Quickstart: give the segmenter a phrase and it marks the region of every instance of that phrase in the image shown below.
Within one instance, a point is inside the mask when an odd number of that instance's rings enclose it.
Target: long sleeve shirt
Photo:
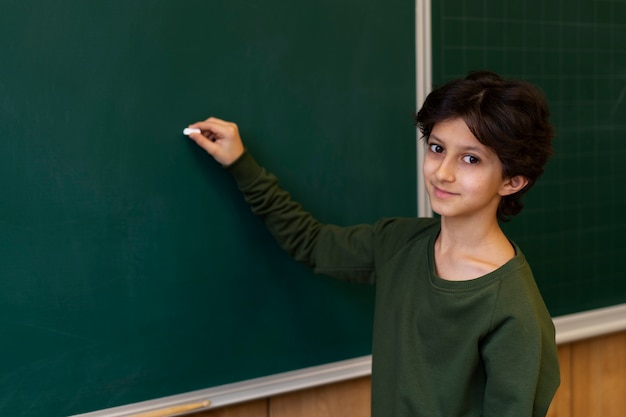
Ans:
[[[545,415],[559,383],[559,372],[554,326],[534,280],[531,270],[519,247],[514,244],[516,256],[498,269],[479,278],[465,281],[449,281],[436,276],[434,259],[434,243],[440,230],[439,219],[387,218],[370,225],[339,226],[320,223],[279,187],[278,180],[255,162],[248,152],[228,168],[254,212],[263,219],[280,246],[295,259],[308,265],[318,274],[376,285],[372,349],[372,417],[536,417]]]

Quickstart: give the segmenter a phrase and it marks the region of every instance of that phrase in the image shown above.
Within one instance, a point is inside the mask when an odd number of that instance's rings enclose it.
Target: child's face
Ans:
[[[502,177],[503,168],[501,162],[492,149],[480,143],[472,133],[462,119],[453,119],[435,124],[429,137],[423,168],[424,180],[433,211],[444,217],[470,217],[495,216],[502,195],[506,195],[506,185],[508,181]]]

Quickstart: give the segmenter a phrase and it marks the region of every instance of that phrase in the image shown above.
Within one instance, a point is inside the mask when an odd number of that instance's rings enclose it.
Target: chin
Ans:
[[[452,215],[451,210],[446,210],[446,209],[435,204],[436,205],[431,204],[431,209],[433,213],[440,216],[445,217]]]
[[[461,216],[467,213],[459,207],[452,205],[447,205],[442,203],[435,200],[434,203],[431,199],[431,210],[436,214],[442,217],[449,217],[449,218]]]

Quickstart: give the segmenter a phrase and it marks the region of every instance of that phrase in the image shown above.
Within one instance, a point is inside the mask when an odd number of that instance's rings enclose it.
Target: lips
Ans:
[[[450,192],[435,186],[433,186],[433,193],[437,198],[442,199],[447,199],[455,196],[458,194]]]

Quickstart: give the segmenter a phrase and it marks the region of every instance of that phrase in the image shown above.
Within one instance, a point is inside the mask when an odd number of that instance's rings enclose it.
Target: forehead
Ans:
[[[462,143],[477,147],[486,147],[476,138],[462,118],[440,121],[434,125],[429,138],[444,142],[457,143]]]

